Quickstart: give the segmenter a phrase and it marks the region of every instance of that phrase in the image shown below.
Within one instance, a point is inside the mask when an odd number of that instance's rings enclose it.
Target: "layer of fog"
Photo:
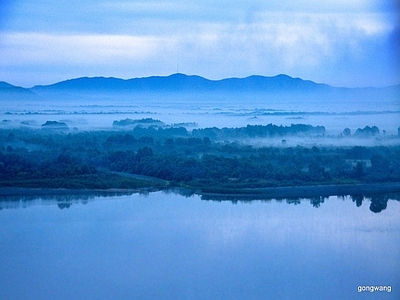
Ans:
[[[362,146],[366,147],[383,146],[396,146],[400,145],[400,137],[394,136],[388,137],[375,137],[367,138],[347,137],[335,136],[313,137],[305,137],[287,136],[289,137],[275,138],[257,138],[237,140],[232,140],[228,142],[235,142],[242,144],[250,145],[254,147],[295,147],[299,146],[309,148],[316,146],[317,147],[349,147]]]
[[[248,125],[264,125],[271,124],[287,126],[294,124],[306,124],[325,127],[327,136],[323,140],[323,144],[335,144],[339,141],[347,145],[372,143],[383,144],[398,143],[392,137],[398,134],[397,130],[400,126],[400,100],[391,98],[375,99],[358,98],[348,99],[336,99],[320,97],[274,97],[270,95],[224,94],[202,94],[177,93],[173,94],[140,94],[128,97],[106,96],[87,97],[79,96],[62,98],[56,97],[42,98],[36,101],[8,101],[1,98],[0,119],[0,128],[33,128],[39,129],[47,120],[66,123],[71,130],[106,130],[115,129],[112,125],[115,120],[152,118],[159,120],[168,125],[180,124],[188,129],[212,127],[244,127]],[[353,134],[357,129],[366,126],[377,126],[380,130],[381,136],[370,139],[338,139],[345,128],[349,128]],[[292,141],[288,139],[287,145],[303,143],[309,144],[322,143],[321,138],[317,141],[311,140]],[[274,141],[270,139],[267,143],[281,145],[281,140]],[[252,144],[261,142],[246,141]]]

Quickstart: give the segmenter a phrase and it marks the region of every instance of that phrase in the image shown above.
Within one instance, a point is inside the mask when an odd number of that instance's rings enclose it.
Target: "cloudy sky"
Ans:
[[[39,84],[47,84],[71,78],[86,76],[108,76],[128,78],[156,75],[168,75],[177,72],[200,75],[210,79],[219,79],[229,77],[244,77],[255,74],[269,76],[284,74],[338,86],[385,86],[400,83],[400,23],[400,7],[398,0],[269,0],[240,1],[236,0],[188,0],[184,1],[172,0],[145,1],[91,0],[0,0],[0,80],[27,87]]]

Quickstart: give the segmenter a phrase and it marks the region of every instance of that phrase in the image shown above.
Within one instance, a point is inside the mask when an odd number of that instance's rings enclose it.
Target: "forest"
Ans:
[[[42,129],[30,129],[26,127],[7,129],[0,129],[0,187],[16,187],[64,189],[126,189],[149,188],[161,189],[175,187],[184,187],[198,190],[202,192],[231,193],[240,190],[253,190],[271,187],[283,187],[383,183],[400,183],[400,148],[399,143],[389,146],[346,146],[344,141],[342,146],[301,146],[289,147],[284,143],[288,137],[321,137],[325,135],[325,127],[300,124],[288,126],[264,125],[250,126],[239,128],[213,128],[195,129],[190,132],[184,127],[137,126],[123,130],[72,131],[65,124],[49,121],[42,125]],[[282,140],[281,146],[253,146],[239,141],[246,138],[268,139],[277,137]],[[370,137],[380,131],[377,127],[367,127],[357,130],[354,136],[363,134]],[[125,122],[117,123],[116,127],[131,123]],[[345,129],[344,136],[352,134]],[[141,123],[153,123],[146,119]]]

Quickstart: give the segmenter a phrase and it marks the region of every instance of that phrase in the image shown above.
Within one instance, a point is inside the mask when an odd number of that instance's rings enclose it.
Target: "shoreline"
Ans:
[[[160,191],[160,189],[152,188],[123,189],[68,189],[62,188],[58,189],[44,188],[35,188],[13,187],[2,187],[0,190],[0,197],[15,196],[38,196],[77,195],[118,195],[138,193],[148,193]]]
[[[393,182],[391,183],[357,184],[329,185],[303,186],[269,187],[265,188],[222,189],[214,188],[182,188],[176,187],[171,189],[167,188],[163,189],[157,188],[116,189],[65,189],[33,188],[9,187],[0,188],[0,197],[15,196],[37,196],[80,195],[118,195],[140,193],[146,194],[159,191],[168,190],[177,192],[182,191],[189,191],[200,196],[203,199],[207,200],[227,198],[240,199],[266,199],[299,198],[306,198],[323,197],[347,195],[369,195],[387,193],[400,193],[400,182]]]
[[[302,186],[262,188],[252,189],[242,189],[237,191],[237,193],[223,193],[214,191],[198,193],[202,196],[202,199],[250,199],[260,198],[261,199],[272,199],[295,198],[309,198],[334,196],[351,195],[370,195],[388,193],[396,193],[400,192],[400,182],[394,182],[392,183],[370,184],[355,184],[333,185]]]

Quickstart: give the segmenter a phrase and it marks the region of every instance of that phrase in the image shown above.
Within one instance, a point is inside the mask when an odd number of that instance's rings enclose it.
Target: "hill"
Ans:
[[[0,99],[11,100],[13,100],[17,98],[23,98],[35,96],[35,93],[29,89],[24,88],[17,86],[15,86],[3,81],[0,81]]]
[[[314,82],[291,77],[286,75],[278,75],[273,77],[257,76],[252,76],[244,78],[230,78],[219,80],[211,80],[198,76],[177,73],[169,76],[156,76],[140,78],[127,79],[96,77],[85,77],[67,80],[55,84],[44,86],[36,86],[31,89],[37,93],[55,92],[57,91],[68,92],[117,91],[121,92],[148,91],[169,91],[173,92],[182,91],[208,91],[212,92],[221,91],[271,92],[272,91],[317,91],[332,89],[330,86],[323,84],[318,84]]]
[[[359,99],[376,99],[383,98],[398,99],[400,92],[400,85],[381,88],[340,88],[299,78],[294,78],[283,74],[271,77],[255,75],[243,78],[229,78],[218,80],[210,80],[200,76],[177,73],[167,76],[155,76],[129,79],[98,77],[84,77],[72,79],[48,85],[38,85],[28,89],[11,85],[5,82],[0,82],[0,100],[17,99],[36,99],[41,96],[51,96],[57,98],[62,97],[63,99],[71,97],[82,99],[86,97],[111,96],[129,96],[142,93],[156,93],[160,94],[177,93],[226,93],[231,95],[243,93],[250,94],[258,94],[285,95],[299,99],[312,96],[316,99],[334,100]]]

